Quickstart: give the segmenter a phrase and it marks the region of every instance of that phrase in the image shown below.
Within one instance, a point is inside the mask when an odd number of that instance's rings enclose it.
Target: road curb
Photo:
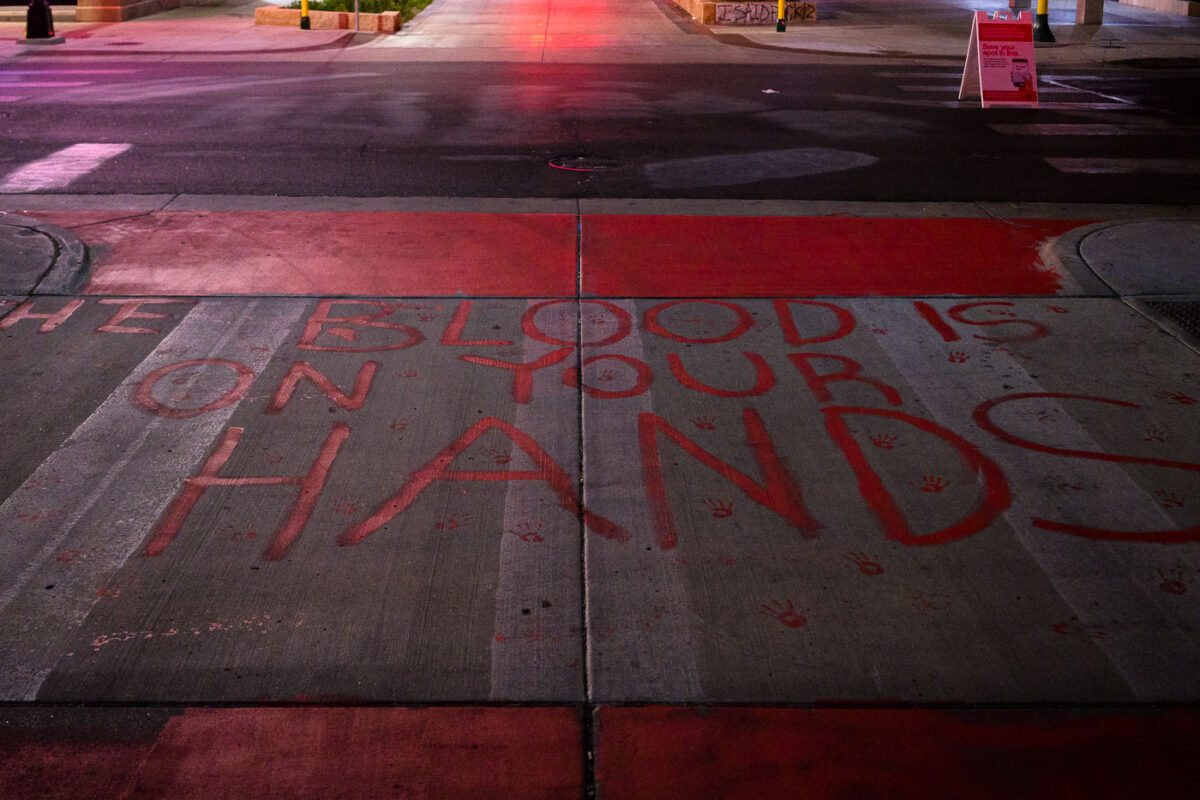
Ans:
[[[60,295],[71,294],[81,286],[86,278],[90,265],[90,260],[87,246],[69,231],[31,218],[13,214],[5,214],[0,219],[0,224],[36,231],[49,238],[53,244],[54,252],[45,270],[27,292],[35,295]]]

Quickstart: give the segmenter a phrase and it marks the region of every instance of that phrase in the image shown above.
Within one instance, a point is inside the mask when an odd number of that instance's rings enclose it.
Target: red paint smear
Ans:
[[[577,279],[575,215],[412,212],[180,211],[158,213],[89,226],[83,235],[93,254],[92,277],[84,291],[95,294],[240,295],[270,294],[416,296],[455,294],[536,297],[575,295]]]
[[[1041,709],[1033,710],[959,711],[915,709],[775,709],[751,708],[603,707],[597,713],[595,775],[605,800],[632,798],[713,798],[757,800],[768,798],[969,798],[976,800],[1027,798],[1191,797],[1200,778],[1200,764],[1193,755],[1200,738],[1200,713],[1193,709],[1120,713]]]
[[[923,219],[891,218],[670,216],[662,215],[584,215],[583,220],[583,291],[600,296],[645,297],[775,297],[829,295],[1054,295],[1059,289],[1059,277],[1039,268],[1038,247],[1046,241],[1088,222],[1067,220]]]
[[[85,239],[94,254],[89,293],[123,295],[238,295],[269,294],[412,296],[447,295],[558,297],[576,294],[576,215],[567,214],[500,214],[444,212],[170,211],[88,223]],[[1091,221],[899,218],[630,215],[585,215],[583,238],[584,291],[600,296],[659,297],[866,295],[1055,295],[1059,277],[1038,267],[1038,247],[1046,241]],[[90,222],[89,212],[36,212],[39,217],[66,227]]]
[[[6,733],[0,733],[0,796],[7,798],[89,797],[138,798],[322,798],[465,797],[504,800],[575,799],[583,796],[583,738],[578,710],[568,707],[521,708],[469,707],[465,708],[297,708],[195,709],[170,717],[158,731],[148,731],[96,709],[59,709],[49,725],[4,726]],[[104,728],[80,732],[76,722],[103,714]]]

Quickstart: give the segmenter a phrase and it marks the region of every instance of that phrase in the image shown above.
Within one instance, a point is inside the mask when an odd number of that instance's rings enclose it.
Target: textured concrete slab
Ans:
[[[198,302],[143,362],[132,365],[120,386],[0,506],[3,549],[0,607],[0,690],[8,700],[215,702],[271,700],[578,701],[583,693],[577,392],[560,380],[575,337],[574,305],[547,307],[533,301],[226,300]],[[56,333],[14,326],[17,344],[51,342]],[[75,342],[59,329],[59,347]]]
[[[743,798],[783,797],[994,798],[1071,796],[1134,796],[1147,792],[1160,796],[1188,795],[1200,774],[1191,755],[1200,739],[1200,718],[1194,710],[1118,711],[1039,709],[1017,710],[958,710],[605,707],[596,711],[596,797],[605,800],[648,797]]]
[[[583,301],[582,366],[586,503],[589,509],[630,533],[628,542],[589,537],[587,559],[592,698],[598,702],[676,701],[807,702],[825,701],[1100,702],[1197,699],[1200,611],[1194,586],[1200,556],[1194,435],[1200,407],[1200,366],[1193,352],[1117,300],[1046,299]]]
[[[0,791],[5,797],[140,798],[219,796],[228,797],[297,798],[421,796],[425,797],[574,798],[583,794],[583,738],[578,710],[571,708],[331,708],[327,707],[186,709],[175,707],[86,708],[11,707],[0,710]]]

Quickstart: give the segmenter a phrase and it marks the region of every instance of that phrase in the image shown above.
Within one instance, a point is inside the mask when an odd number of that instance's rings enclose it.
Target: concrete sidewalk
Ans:
[[[1,8],[0,19],[0,58],[26,55],[121,56],[175,56],[191,54],[230,56],[299,53],[342,48],[369,41],[374,35],[341,30],[320,30],[302,31],[272,26],[255,26],[253,10],[263,4],[254,0],[232,0],[224,5],[208,6],[189,6],[119,23],[82,23],[73,21],[73,14],[60,15],[55,8],[56,33],[65,38],[64,44],[32,45],[19,43],[24,34],[24,7]]]
[[[737,34],[758,46],[785,47],[815,53],[924,59],[961,60],[965,56],[971,25],[971,11],[1005,9],[1007,5],[955,0],[921,3],[917,9],[902,0],[873,0],[869,2],[819,3],[817,24],[793,24],[783,34],[764,27],[721,26],[712,28],[722,40],[734,41]],[[1049,21],[1057,42],[1037,44],[1037,58],[1041,65],[1078,65],[1128,61],[1138,59],[1176,59],[1182,63],[1200,64],[1200,18],[1180,16],[1134,7],[1117,2],[1105,2],[1103,25],[1076,25],[1074,0],[1049,0]]]
[[[693,201],[23,195],[0,196],[0,602],[0,797],[358,797],[632,798],[1190,796],[1200,774],[1200,469],[1199,210],[1192,207],[982,203],[912,204]],[[46,53],[192,58],[663,60],[960,58],[970,17],[947,4],[914,31],[859,8],[786,34],[787,50],[773,32],[707,31],[655,5],[590,18],[585,4],[494,4],[523,12],[517,22],[462,34],[467,4],[440,0],[404,35],[349,40],[341,33],[257,28],[230,16],[153,19],[78,30]],[[1120,58],[1191,58],[1190,26],[1104,25],[1089,42],[1038,51],[1094,65]],[[9,26],[0,54],[22,65],[47,56],[18,49]]]
[[[198,796],[218,785],[241,797],[358,796],[634,797],[881,796],[921,798],[1043,796],[1069,788],[1109,797],[1148,786],[1169,796],[1194,784],[1200,727],[1200,533],[1196,513],[1199,396],[1197,210],[1163,207],[354,199],[62,197],[8,197],[27,239],[52,221],[60,242],[85,241],[93,257],[83,292],[44,293],[35,268],[10,276],[0,310],[4,455],[0,511],[0,785],[10,796]],[[335,233],[324,248],[288,244],[316,224]]]

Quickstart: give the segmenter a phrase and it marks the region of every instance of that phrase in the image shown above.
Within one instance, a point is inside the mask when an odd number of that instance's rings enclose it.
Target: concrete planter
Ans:
[[[374,14],[363,13],[359,15],[359,29],[364,32],[394,33],[402,28],[402,19],[399,10]],[[255,25],[300,27],[301,10],[273,7],[261,7],[255,10]],[[353,12],[335,12],[310,10],[309,16],[312,29],[341,29],[354,30],[354,16]]]
[[[180,0],[78,0],[75,17],[75,22],[118,22],[176,8],[181,5]]]

